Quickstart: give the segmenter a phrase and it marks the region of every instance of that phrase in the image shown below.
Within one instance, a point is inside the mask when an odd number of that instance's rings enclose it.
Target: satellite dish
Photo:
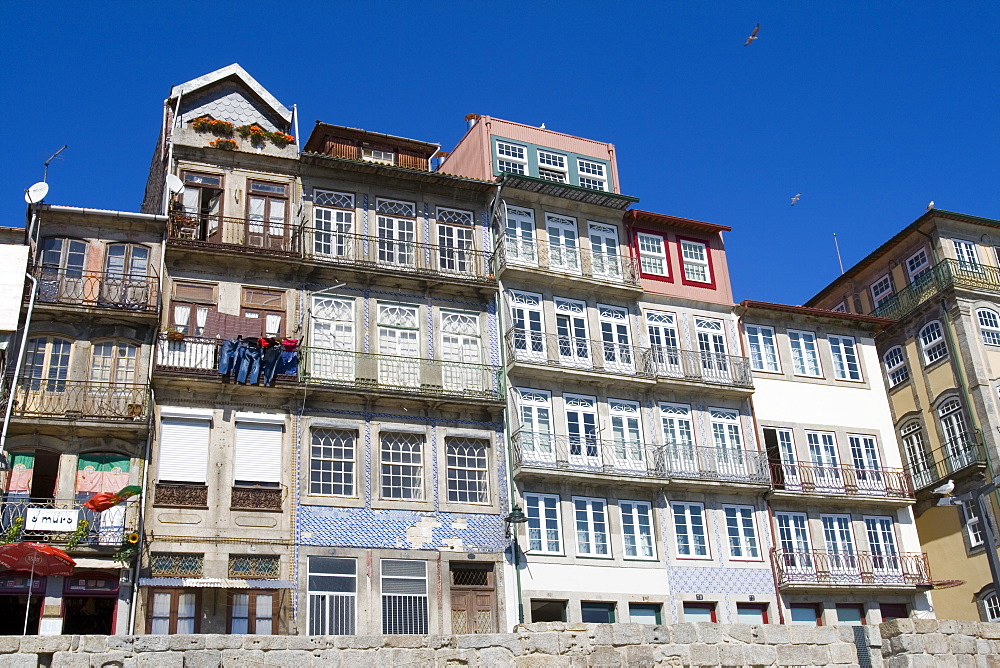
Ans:
[[[174,194],[184,191],[184,185],[180,178],[173,174],[168,174],[166,178],[166,184],[169,191]]]
[[[33,204],[41,202],[47,194],[49,190],[48,184],[44,182],[38,182],[26,190],[24,198],[27,204]]]

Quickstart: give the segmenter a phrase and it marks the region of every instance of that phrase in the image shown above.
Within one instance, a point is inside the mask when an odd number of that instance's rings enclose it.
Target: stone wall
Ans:
[[[654,666],[855,665],[894,668],[925,666],[1000,666],[1000,624],[930,620],[897,620],[878,627],[812,627],[771,625],[761,626],[688,623],[665,626],[545,623],[520,626],[515,633],[453,636],[241,636],[216,634],[160,636],[0,636],[0,665],[9,668],[48,666],[52,668],[127,668],[145,666],[160,668],[198,668],[270,666],[342,668],[401,668],[421,666],[517,667],[534,668],[598,666]]]

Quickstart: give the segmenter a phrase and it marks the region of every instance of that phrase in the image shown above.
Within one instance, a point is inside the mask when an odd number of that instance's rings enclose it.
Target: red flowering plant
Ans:
[[[217,120],[204,116],[196,118],[191,121],[193,127],[196,131],[203,132],[210,132],[222,136],[228,136],[232,134],[234,127],[232,123],[222,120]]]
[[[222,150],[232,151],[238,148],[238,146],[235,140],[224,138],[219,138],[209,143],[209,146]]]

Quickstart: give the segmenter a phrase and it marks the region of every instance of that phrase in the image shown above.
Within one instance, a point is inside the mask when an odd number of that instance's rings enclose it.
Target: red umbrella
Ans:
[[[0,545],[0,566],[7,570],[22,571],[29,571],[28,602],[26,609],[23,635],[26,635],[33,577],[36,573],[42,575],[71,575],[76,564],[74,560],[63,551],[50,545],[28,542]]]

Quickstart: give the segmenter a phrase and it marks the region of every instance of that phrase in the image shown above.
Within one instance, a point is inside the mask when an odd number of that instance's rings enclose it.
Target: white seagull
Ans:
[[[929,211],[935,208],[935,203],[933,200],[928,203],[927,208],[926,210]]]
[[[955,484],[953,480],[949,479],[947,482],[936,488],[932,492],[933,494],[941,496],[947,496],[951,494],[955,488]]]
[[[791,200],[791,206],[793,206],[799,201],[801,197],[801,193],[797,193]]]

